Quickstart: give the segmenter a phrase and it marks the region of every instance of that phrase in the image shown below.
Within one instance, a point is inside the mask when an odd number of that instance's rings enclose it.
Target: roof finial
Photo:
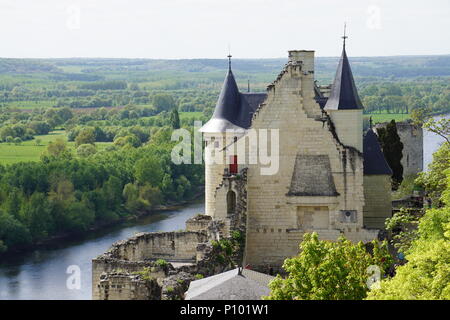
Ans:
[[[370,116],[369,121],[369,125],[370,129],[373,129],[373,123],[372,116]]]
[[[228,57],[229,63],[229,69],[231,72],[231,57],[232,57],[231,53],[230,44],[228,44],[228,49],[229,53],[227,57]]]
[[[346,21],[344,24],[344,34],[342,38],[343,40],[343,45],[345,49],[346,39],[349,37],[347,36],[346,35]]]

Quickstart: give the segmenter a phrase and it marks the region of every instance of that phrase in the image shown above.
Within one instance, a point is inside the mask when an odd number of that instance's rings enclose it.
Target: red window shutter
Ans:
[[[233,155],[235,156],[230,156],[230,161],[229,170],[230,174],[237,174],[238,170],[237,157],[237,155]]]

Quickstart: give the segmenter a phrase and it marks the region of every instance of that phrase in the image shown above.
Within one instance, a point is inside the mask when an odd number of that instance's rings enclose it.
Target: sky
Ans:
[[[342,45],[343,24],[347,22],[347,52],[351,56],[429,55],[440,54],[450,54],[450,0],[250,0],[0,0],[0,57],[25,58],[104,57],[125,58],[158,58],[167,59],[190,58],[225,58],[230,50],[234,58],[274,58],[287,57],[287,50],[316,50],[316,56],[339,56]]]

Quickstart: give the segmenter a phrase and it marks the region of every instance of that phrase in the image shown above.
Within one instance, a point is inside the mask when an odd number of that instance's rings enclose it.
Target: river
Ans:
[[[139,232],[172,231],[184,229],[186,220],[196,214],[204,212],[204,203],[197,203],[186,206],[182,209],[157,213],[140,219],[136,221],[93,232],[75,241],[64,241],[60,244],[38,249],[3,259],[0,263],[0,300],[45,299],[91,299],[91,259],[106,251],[113,242],[125,239]],[[67,289],[66,282],[70,274],[66,273],[68,267],[74,265],[81,269],[81,284],[80,289]]]
[[[424,168],[423,166],[425,172],[426,171],[428,166],[431,162],[433,153],[436,151],[445,140],[445,139],[433,133],[428,131],[424,131],[423,138],[423,146]],[[446,114],[448,115],[439,116],[435,117],[436,121],[437,119],[446,118],[450,118],[450,114]]]

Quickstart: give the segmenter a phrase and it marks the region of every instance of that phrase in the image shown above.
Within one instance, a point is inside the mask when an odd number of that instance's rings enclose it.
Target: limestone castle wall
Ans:
[[[256,129],[279,129],[280,164],[278,173],[269,176],[261,175],[259,165],[249,165],[248,178],[248,210],[246,254],[245,263],[257,268],[280,266],[285,258],[298,254],[298,247],[304,233],[316,231],[322,239],[336,240],[341,233],[353,241],[369,241],[376,237],[377,232],[363,229],[363,207],[364,203],[363,180],[363,161],[362,154],[354,148],[344,146],[333,128],[332,120],[328,119],[330,126],[321,121],[321,109],[314,99],[314,86],[313,53],[295,52],[291,55],[291,60],[274,83],[268,87],[268,97],[255,114],[252,125]],[[334,185],[334,192],[331,188],[324,194],[313,194],[330,185]],[[362,137],[362,131],[355,127],[355,135]]]
[[[403,176],[414,174],[414,175],[422,171],[423,171],[423,129],[419,126],[415,126],[408,122],[398,122],[397,125],[397,129],[400,139],[404,146],[403,153],[403,157],[401,162],[404,169]]]
[[[228,166],[226,157],[224,152],[220,151],[227,145],[226,135],[221,133],[205,133],[204,138],[206,142],[205,151],[205,213],[210,216],[214,217],[216,199],[215,198],[216,189],[220,184],[225,170]],[[220,161],[214,161],[214,157],[218,157],[215,159],[220,159],[221,163],[217,163]]]
[[[340,141],[345,145],[350,146],[355,148],[362,153],[363,149],[363,118],[362,109],[356,110],[333,110],[329,111],[332,120],[335,126],[337,135],[338,135]],[[354,134],[359,132],[361,134]]]
[[[234,141],[242,136],[244,132],[230,132],[228,133],[205,133],[204,138],[206,142],[205,151],[205,214],[209,215],[215,219],[221,219],[225,218],[220,202],[216,200],[218,189],[222,187],[224,174],[229,170],[230,156],[236,154],[238,150],[229,150],[230,146],[232,146]],[[238,164],[238,172],[247,166],[242,164]],[[242,161],[239,157],[238,162]],[[226,206],[226,203],[222,206]]]
[[[391,177],[388,175],[364,175],[364,193],[365,197],[364,214],[364,225],[368,228],[374,228],[385,229],[385,220],[392,216],[391,181]]]
[[[402,122],[396,122],[397,131],[401,141],[403,144],[403,156],[401,160],[401,163],[403,167],[403,176],[411,175],[415,175],[423,170],[423,129],[419,126],[414,125],[408,121]],[[374,130],[376,133],[376,128],[385,127],[388,123],[380,123],[375,126]]]

